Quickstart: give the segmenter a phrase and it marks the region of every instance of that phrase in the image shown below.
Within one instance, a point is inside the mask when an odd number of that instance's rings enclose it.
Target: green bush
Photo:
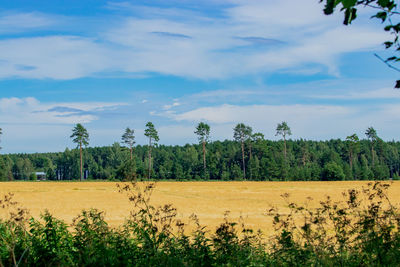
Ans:
[[[37,177],[36,173],[31,173],[29,177],[29,180],[33,181],[37,181]]]
[[[276,232],[271,250],[271,257],[277,265],[291,265],[296,266],[300,265],[335,266],[398,266],[400,262],[400,236],[399,232],[400,220],[400,213],[397,207],[392,205],[387,195],[388,184],[376,182],[370,184],[360,192],[353,189],[343,194],[347,198],[343,201],[333,202],[328,196],[325,201],[321,201],[318,209],[310,209],[305,206],[288,201],[290,210],[290,214],[281,214],[275,209],[270,209],[270,214],[273,218]],[[302,217],[302,223],[296,222],[297,217]]]
[[[72,253],[75,249],[73,242],[74,237],[70,231],[68,231],[67,225],[62,221],[55,218],[47,211],[40,216],[43,221],[43,223],[32,218],[29,223],[29,263],[38,266],[47,266],[60,265],[64,266],[73,265],[74,261],[74,258]]]
[[[230,220],[227,213],[224,220],[213,233],[201,225],[195,215],[191,215],[191,223],[195,224],[194,230],[189,234],[185,232],[186,225],[178,219],[176,210],[172,205],[152,206],[149,201],[155,186],[152,182],[141,188],[135,183],[119,185],[119,191],[127,195],[132,204],[132,211],[124,224],[118,228],[112,228],[105,222],[103,212],[94,209],[83,211],[74,220],[71,226],[55,218],[46,211],[39,220],[29,218],[25,210],[17,207],[10,193],[0,200],[0,207],[8,212],[8,216],[0,221],[0,266],[396,266],[400,265],[400,214],[398,208],[392,205],[387,195],[388,184],[376,182],[360,191],[350,190],[344,193],[345,200],[335,202],[329,198],[320,202],[320,206],[314,210],[290,201],[288,194],[284,195],[290,209],[290,213],[281,213],[273,208],[269,210],[275,229],[274,235],[267,242],[261,234],[245,227],[243,223],[238,223]]]
[[[117,178],[123,180],[132,181],[136,179],[136,166],[134,160],[127,160],[118,168],[117,173]]]
[[[325,166],[323,170],[323,180],[329,180],[327,181],[336,180],[344,180],[345,176],[342,167],[335,162],[328,162]]]

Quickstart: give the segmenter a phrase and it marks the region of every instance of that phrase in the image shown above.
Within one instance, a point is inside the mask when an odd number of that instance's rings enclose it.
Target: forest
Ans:
[[[196,180],[246,180],[265,181],[272,180],[276,181],[311,180],[347,180],[398,179],[400,171],[400,142],[394,141],[386,142],[379,138],[374,130],[375,138],[359,139],[356,135],[348,136],[346,140],[334,139],[326,141],[294,140],[286,140],[274,141],[264,139],[263,134],[255,134],[250,138],[220,141],[204,142],[199,138],[200,144],[188,144],[181,146],[153,145],[151,157],[149,157],[149,145],[126,146],[117,142],[110,146],[98,147],[88,147],[82,149],[82,157],[83,179],[119,180],[148,179],[151,174],[151,179]],[[79,144],[77,149],[67,149],[63,152],[51,153],[17,154],[8,154],[0,155],[0,181],[21,180],[37,180],[35,172],[45,172],[48,180],[74,180],[80,178],[80,152]]]

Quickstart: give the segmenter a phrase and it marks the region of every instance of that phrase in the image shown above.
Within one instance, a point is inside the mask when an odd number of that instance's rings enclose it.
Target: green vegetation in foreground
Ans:
[[[0,266],[398,266],[400,262],[400,235],[399,231],[400,215],[398,208],[391,204],[386,193],[389,185],[376,182],[370,184],[361,191],[351,190],[345,193],[345,201],[334,202],[328,197],[316,210],[287,201],[291,212],[283,214],[272,208],[267,213],[274,222],[275,234],[269,239],[265,239],[260,231],[255,232],[242,224],[231,221],[226,214],[225,219],[215,231],[210,231],[201,225],[195,215],[190,216],[196,228],[190,233],[185,232],[186,225],[177,219],[177,210],[169,204],[157,207],[148,204],[154,186],[152,182],[142,187],[135,183],[118,186],[119,191],[127,195],[132,204],[132,213],[120,228],[112,228],[104,221],[103,212],[96,210],[85,210],[75,218],[73,224],[68,226],[45,211],[40,220],[28,218],[26,210],[17,207],[11,195],[6,195],[0,201],[1,208],[8,213],[8,217],[0,221]],[[299,216],[303,218],[300,223],[294,219]]]

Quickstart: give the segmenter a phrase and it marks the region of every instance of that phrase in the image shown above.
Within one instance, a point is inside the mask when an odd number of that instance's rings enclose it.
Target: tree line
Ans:
[[[217,141],[210,141],[211,126],[201,121],[194,130],[200,143],[177,146],[158,145],[159,135],[153,123],[146,123],[145,135],[149,141],[148,145],[135,145],[135,130],[127,127],[121,137],[121,143],[115,142],[112,146],[96,147],[89,147],[89,133],[83,125],[78,124],[73,128],[71,137],[78,147],[71,150],[67,148],[64,152],[24,154],[8,154],[0,156],[0,180],[36,180],[35,172],[41,171],[46,173],[47,179],[54,180],[97,179],[114,179],[123,180],[146,179],[205,180],[342,180],[397,179],[400,173],[400,142],[384,142],[373,127],[369,127],[365,132],[366,139],[361,139],[355,134],[348,136],[345,140],[335,139],[327,141],[294,140],[288,139],[292,133],[287,122],[278,123],[275,134],[283,139],[278,141],[267,140],[262,133],[253,133],[252,127],[239,122],[233,129],[233,140]]]

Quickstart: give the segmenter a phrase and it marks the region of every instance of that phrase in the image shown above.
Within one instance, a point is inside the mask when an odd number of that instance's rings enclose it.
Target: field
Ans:
[[[261,229],[265,232],[271,231],[271,219],[265,215],[267,209],[275,205],[283,212],[287,211],[285,202],[281,196],[284,193],[289,193],[291,199],[299,203],[304,203],[308,197],[313,197],[310,206],[316,206],[318,202],[329,195],[335,199],[343,199],[341,192],[351,188],[361,189],[368,182],[352,181],[343,182],[158,182],[152,198],[153,205],[171,203],[178,209],[178,217],[186,221],[193,212],[199,217],[200,223],[214,229],[222,220],[225,211],[230,211],[230,217],[236,220],[242,216],[246,225],[256,229]],[[69,223],[82,209],[97,208],[106,212],[106,220],[115,227],[122,223],[129,214],[131,206],[126,196],[118,192],[116,184],[112,182],[6,182],[0,184],[0,195],[10,192],[14,193],[14,199],[30,211],[31,216],[38,217],[40,213],[47,209],[58,218],[62,219]],[[400,202],[400,182],[393,182],[389,192],[392,203],[396,204]]]

